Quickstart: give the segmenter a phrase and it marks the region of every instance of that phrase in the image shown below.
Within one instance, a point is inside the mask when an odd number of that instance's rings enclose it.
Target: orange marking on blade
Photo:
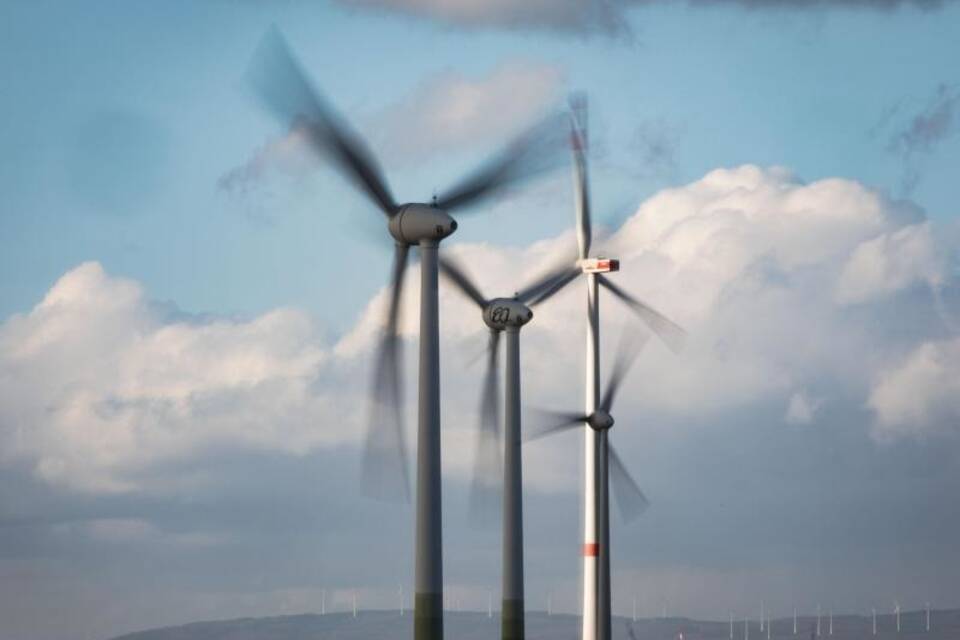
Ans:
[[[598,554],[598,543],[585,543],[583,546],[583,555],[589,557],[596,557]]]

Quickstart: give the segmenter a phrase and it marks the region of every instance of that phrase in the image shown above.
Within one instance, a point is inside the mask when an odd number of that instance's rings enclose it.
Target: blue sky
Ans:
[[[364,419],[365,385],[391,256],[380,216],[337,174],[308,154],[257,103],[242,79],[258,42],[271,25],[278,25],[325,94],[370,142],[399,200],[425,200],[479,163],[531,119],[577,90],[589,95],[594,211],[615,233],[625,285],[688,328],[691,344],[680,358],[653,342],[632,375],[614,437],[654,505],[640,524],[616,528],[615,612],[628,613],[633,591],[649,615],[668,602],[672,611],[721,619],[751,612],[763,594],[781,614],[822,604],[861,613],[899,599],[907,606],[958,606],[960,519],[946,507],[960,489],[960,358],[956,166],[960,166],[960,3],[753,1],[636,2],[565,0],[545,11],[543,1],[441,4],[432,0],[136,2],[12,2],[0,5],[0,316],[0,635],[16,639],[101,638],[134,629],[201,619],[315,610],[321,588],[343,607],[348,589],[360,588],[369,606],[383,606],[412,574],[410,509],[364,501],[353,485]],[[463,514],[480,372],[464,364],[484,343],[473,309],[443,289],[446,573],[450,590],[479,608],[498,581],[498,536],[466,526]],[[573,218],[569,170],[565,168],[464,216],[450,243],[493,296],[568,249]],[[531,594],[554,593],[557,609],[576,609],[578,535],[576,439],[527,449],[528,582]],[[536,407],[580,397],[580,299],[560,296],[524,332],[524,391]],[[605,334],[612,341],[628,316],[611,302]],[[415,314],[407,313],[407,355],[415,353]]]
[[[609,157],[594,170],[599,210],[631,207],[658,188],[694,179],[712,168],[745,163],[786,165],[805,179],[844,175],[900,196],[903,162],[886,148],[891,137],[934,98],[939,84],[956,82],[958,10],[753,10],[655,5],[628,12],[635,41],[601,36],[470,30],[324,4],[296,3],[96,3],[91,6],[14,2],[5,7],[3,137],[10,149],[0,179],[4,196],[2,314],[28,308],[57,276],[79,261],[92,258],[145,282],[154,295],[195,311],[248,314],[283,304],[306,306],[340,332],[354,319],[323,310],[337,276],[324,265],[348,259],[366,265],[346,303],[355,311],[380,283],[388,255],[349,235],[348,214],[323,213],[331,207],[353,207],[349,215],[370,216],[362,203],[337,184],[329,185],[335,196],[309,201],[292,193],[262,214],[268,224],[252,223],[244,205],[216,190],[217,179],[279,130],[243,91],[242,74],[258,39],[271,22],[282,28],[328,95],[349,114],[377,111],[405,98],[425,77],[450,69],[479,77],[505,61],[518,59],[558,66],[566,89],[582,89],[592,97],[594,128],[608,139]],[[933,217],[948,220],[957,214],[951,170],[960,152],[954,135],[917,159],[923,175],[910,197]],[[416,200],[445,185],[485,151],[468,148],[451,168],[434,160],[412,170],[385,168],[398,194]],[[665,129],[672,166],[648,172],[629,143],[640,126]],[[516,241],[528,241],[557,231],[569,222],[567,214],[545,218],[528,214],[515,216]],[[464,238],[480,239],[496,224],[479,220],[465,229]]]

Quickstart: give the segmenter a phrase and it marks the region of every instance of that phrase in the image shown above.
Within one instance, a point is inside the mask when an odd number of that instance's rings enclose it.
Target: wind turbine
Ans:
[[[505,392],[503,467],[503,557],[501,633],[503,640],[521,640],[524,636],[524,612],[521,423],[520,331],[533,317],[532,307],[545,301],[563,288],[555,285],[557,280],[565,277],[569,267],[555,269],[510,297],[486,298],[463,267],[449,255],[439,259],[440,270],[458,289],[480,309],[482,319],[490,331],[486,369],[481,399],[481,438],[475,470],[474,489],[483,479],[488,485],[496,465],[484,454],[499,450],[497,382],[499,341],[502,334],[506,333]]]
[[[590,413],[576,412],[550,412],[551,424],[532,433],[527,439],[531,440],[571,429],[586,424],[589,429],[600,436],[600,446],[597,458],[599,475],[606,480],[612,470],[618,505],[625,520],[630,520],[644,511],[649,505],[647,498],[627,470],[622,460],[608,440],[608,432],[615,422],[611,413],[617,393],[625,377],[647,339],[629,339],[630,335],[625,332],[610,379],[595,410]],[[590,629],[585,620],[584,624],[586,636]],[[585,549],[585,556],[591,550]]]
[[[574,185],[579,261],[554,285],[561,287],[581,273],[585,274],[587,281],[587,316],[585,394],[585,415],[596,415],[600,401],[599,320],[599,287],[603,287],[627,305],[674,353],[680,350],[686,334],[682,328],[608,279],[604,274],[619,270],[619,260],[591,256],[592,235],[587,158],[586,99],[581,93],[572,98],[571,145],[574,158]],[[584,495],[583,595],[582,640],[611,640],[611,592],[610,588],[608,458],[606,428],[597,428],[588,422],[584,429]],[[614,470],[626,473],[618,459],[614,458]]]
[[[448,212],[476,204],[504,186],[549,167],[540,153],[554,122],[549,118],[533,127],[485,165],[430,202],[396,203],[373,155],[313,87],[276,27],[270,29],[260,44],[246,77],[267,108],[282,122],[303,134],[313,150],[330,159],[385,216],[386,226],[395,243],[390,296],[384,332],[377,354],[372,418],[364,459],[366,485],[372,492],[410,495],[401,413],[400,344],[397,328],[403,281],[411,245],[419,247],[421,272],[415,562],[414,637],[418,640],[440,640],[443,636],[443,601],[441,512],[439,343],[437,296],[439,243],[454,232],[458,225]],[[382,418],[378,412],[385,409],[390,416]]]

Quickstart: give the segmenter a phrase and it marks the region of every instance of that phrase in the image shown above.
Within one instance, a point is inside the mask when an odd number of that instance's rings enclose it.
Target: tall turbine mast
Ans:
[[[409,479],[403,422],[399,313],[403,283],[411,246],[420,252],[420,321],[416,490],[414,640],[443,640],[442,524],[438,290],[438,247],[458,226],[448,212],[475,205],[505,186],[552,167],[549,153],[552,134],[559,133],[556,117],[549,117],[524,133],[497,156],[430,202],[397,203],[372,153],[313,86],[278,30],[272,27],[259,46],[246,78],[269,111],[317,152],[331,161],[383,215],[395,246],[390,293],[383,336],[377,351],[371,417],[364,459],[366,489],[376,494],[409,497]],[[334,242],[332,233],[320,240]]]
[[[481,439],[475,471],[474,487],[495,485],[499,461],[484,460],[484,454],[492,449],[499,456],[497,444],[500,440],[497,425],[497,364],[499,339],[505,333],[505,399],[503,429],[503,520],[502,594],[501,635],[504,640],[523,640],[525,633],[522,492],[520,331],[533,317],[532,307],[544,302],[570,282],[571,267],[567,264],[551,271],[510,298],[486,298],[462,266],[450,256],[444,256],[439,263],[444,276],[480,309],[482,320],[490,330],[486,373],[481,396]]]
[[[585,390],[584,407],[586,416],[595,415],[600,404],[600,353],[599,290],[601,286],[625,303],[662,339],[674,350],[678,350],[686,334],[680,327],[608,280],[604,274],[620,270],[616,259],[590,257],[592,236],[587,158],[587,107],[585,97],[580,93],[571,99],[572,115],[571,145],[574,158],[574,186],[579,257],[578,268],[586,276],[587,294],[587,313]],[[619,460],[610,456],[607,429],[595,429],[589,423],[584,426],[584,471],[583,593],[582,640],[611,640],[610,538],[609,523],[609,470],[612,462],[616,473],[626,473]]]

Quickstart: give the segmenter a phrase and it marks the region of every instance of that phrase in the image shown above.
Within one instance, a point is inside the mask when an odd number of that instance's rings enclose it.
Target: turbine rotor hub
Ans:
[[[529,322],[534,317],[531,309],[519,301],[511,298],[498,298],[490,301],[483,310],[483,320],[490,328],[496,331],[501,331],[513,328],[518,329]]]
[[[388,225],[389,232],[400,243],[406,245],[416,245],[424,241],[436,243],[452,234],[457,228],[457,222],[442,209],[428,204],[414,203],[401,206],[389,220]]]
[[[609,430],[613,426],[615,422],[612,416],[607,412],[599,409],[589,416],[588,423],[591,428],[597,431]]]

